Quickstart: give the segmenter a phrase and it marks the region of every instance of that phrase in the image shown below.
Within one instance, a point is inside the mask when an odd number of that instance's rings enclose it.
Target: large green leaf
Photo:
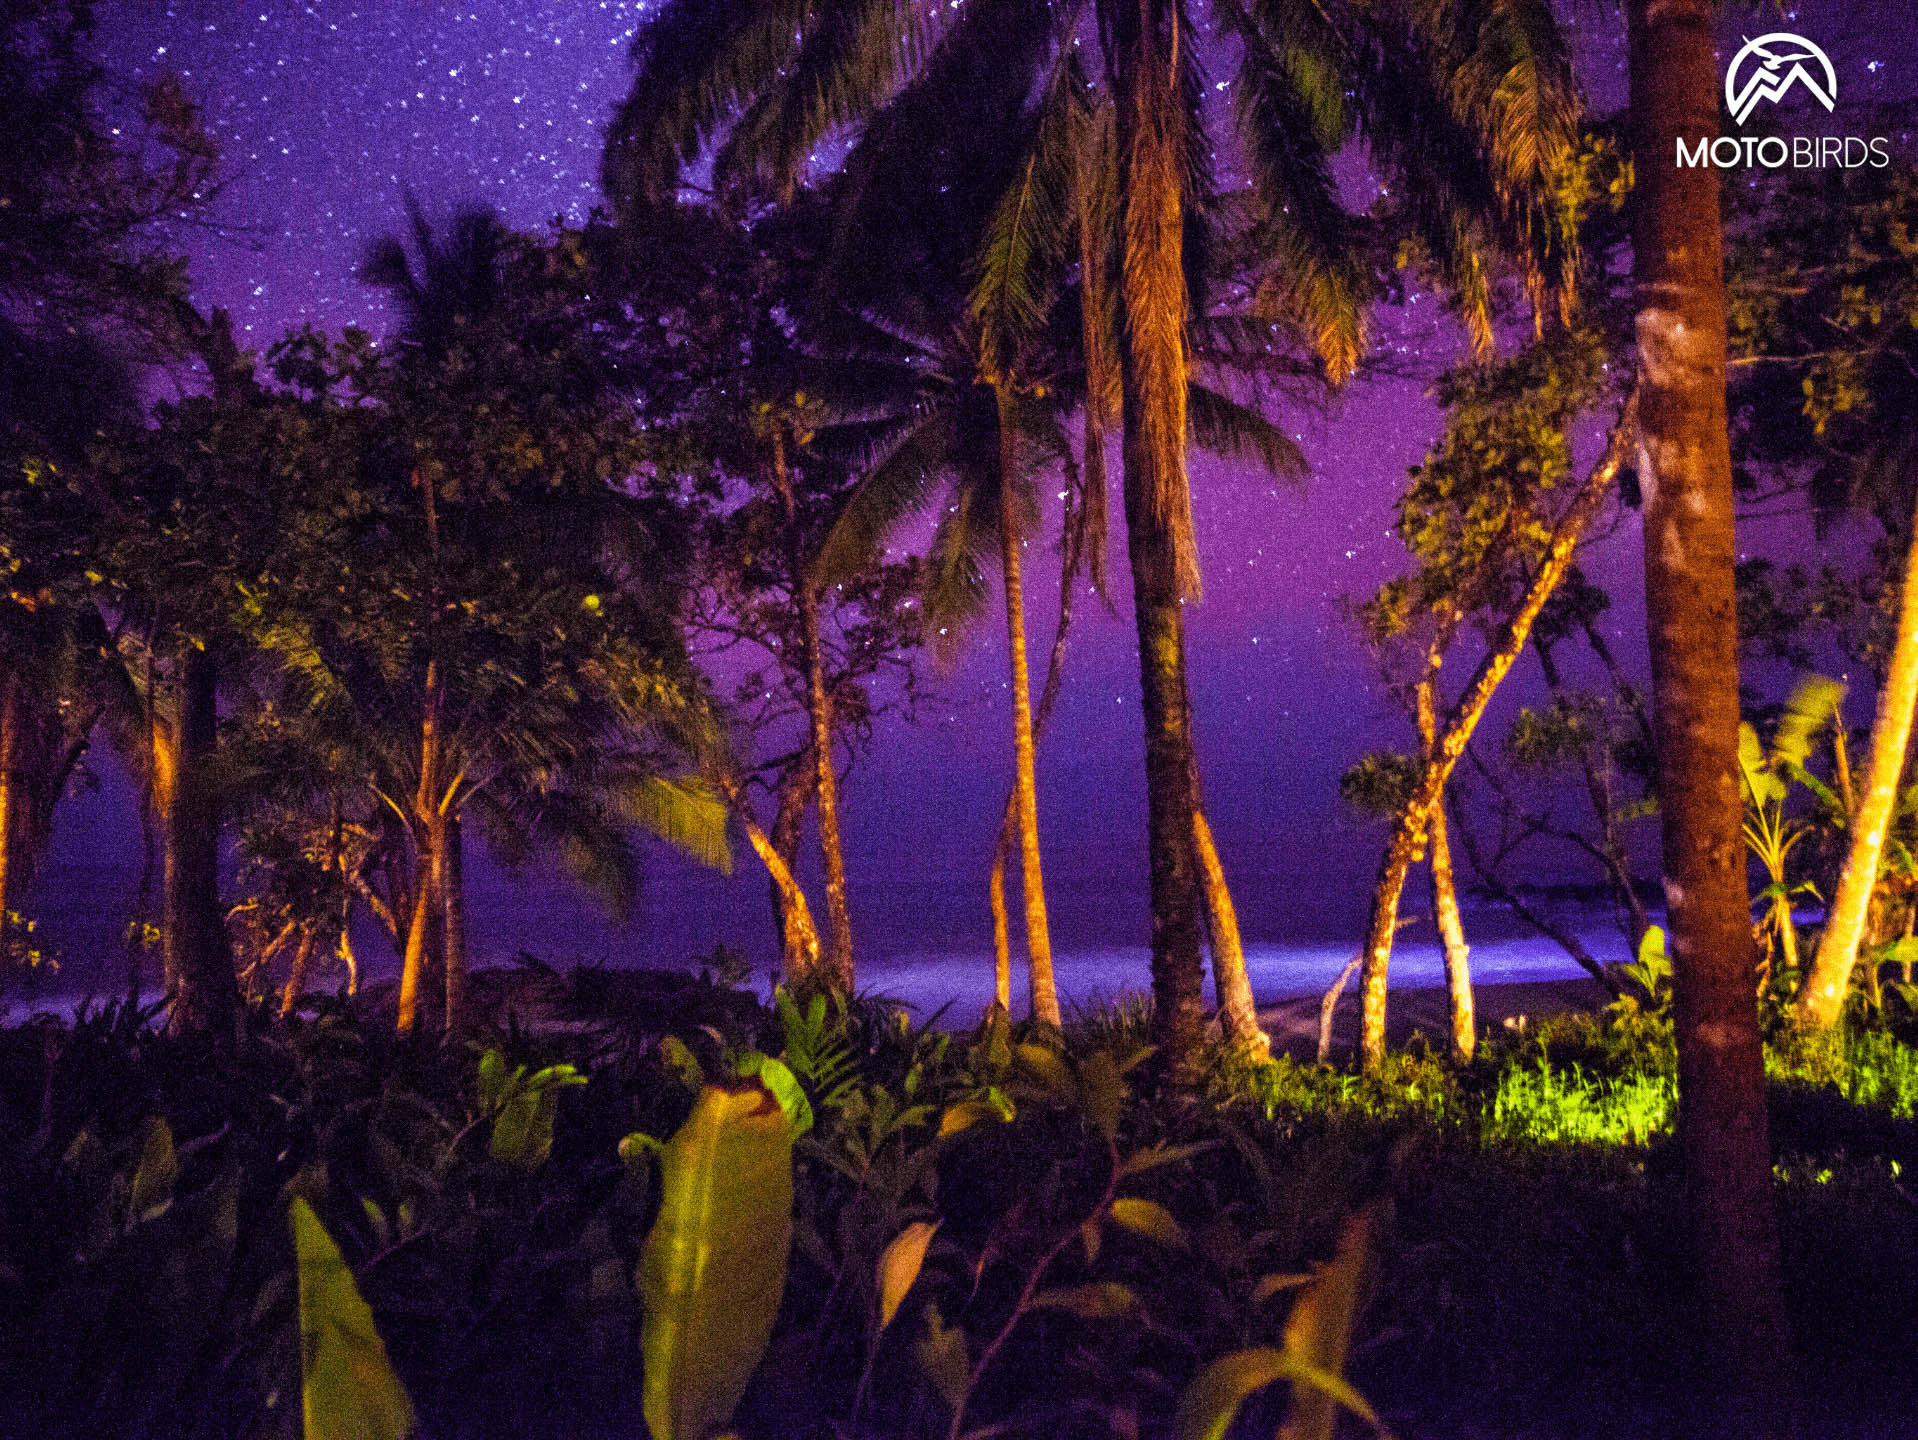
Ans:
[[[291,1221],[297,1258],[304,1440],[400,1440],[414,1431],[415,1415],[405,1388],[393,1370],[371,1314],[336,1244],[305,1199],[293,1199]]]
[[[703,1440],[728,1421],[768,1344],[783,1293],[792,1235],[792,1126],[777,1098],[761,1084],[738,1088],[704,1087],[689,1118],[662,1151],[661,1209],[641,1256],[637,1282],[644,1307],[644,1414],[655,1440]]]

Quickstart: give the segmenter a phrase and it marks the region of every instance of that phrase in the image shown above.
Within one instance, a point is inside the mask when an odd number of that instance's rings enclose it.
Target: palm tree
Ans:
[[[1186,471],[1191,324],[1206,311],[1200,286],[1214,205],[1197,11],[1178,0],[974,1],[956,12],[930,3],[875,7],[852,0],[668,4],[634,42],[639,74],[611,129],[602,173],[616,205],[631,215],[676,193],[684,165],[726,136],[714,163],[718,185],[790,194],[821,138],[880,107],[907,76],[946,76],[961,103],[971,88],[1034,95],[1068,51],[1103,56],[1099,91],[1113,98],[1112,221],[1092,257],[1114,302],[1127,521],[1145,712],[1156,1024],[1176,1066],[1195,1056],[1202,1025],[1198,774],[1184,671],[1183,607],[1200,589]],[[1328,157],[1353,137],[1365,139],[1405,221],[1461,296],[1478,338],[1490,340],[1489,251],[1527,254],[1534,291],[1550,289],[1571,248],[1550,202],[1550,178],[1573,140],[1570,68],[1546,4],[1303,5],[1287,0],[1224,0],[1211,13],[1241,54],[1232,85],[1267,258],[1261,293],[1273,313],[1295,316],[1334,378],[1348,374],[1364,349],[1368,275],[1360,225],[1338,202]],[[967,146],[970,104],[893,113],[926,155]]]
[[[1718,1418],[1726,1430],[1757,1434],[1785,1429],[1779,1398],[1792,1352],[1781,1290],[1738,775],[1739,708],[1734,570],[1736,554],[1725,398],[1725,315],[1718,177],[1673,164],[1675,144],[1718,134],[1718,89],[1711,0],[1632,1],[1627,9],[1635,193],[1634,264],[1641,385],[1638,456],[1643,485],[1646,591],[1680,1088],[1678,1131],[1705,1308],[1704,1329],[1718,1352],[1715,1378],[1741,1409]]]

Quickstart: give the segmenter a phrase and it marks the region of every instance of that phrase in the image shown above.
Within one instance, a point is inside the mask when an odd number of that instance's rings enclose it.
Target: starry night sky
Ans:
[[[601,125],[629,83],[628,45],[648,6],[628,0],[458,5],[437,0],[116,2],[100,6],[100,40],[113,70],[138,82],[167,67],[182,75],[223,147],[225,180],[200,224],[180,230],[200,303],[228,306],[246,342],[261,350],[291,325],[386,327],[381,298],[351,274],[369,240],[399,228],[406,187],[437,217],[482,202],[520,228],[582,217],[596,202]],[[1438,431],[1422,378],[1374,382],[1345,397],[1331,414],[1289,417],[1315,467],[1303,489],[1200,461],[1193,466],[1207,599],[1190,615],[1191,669],[1208,803],[1252,942],[1355,935],[1380,837],[1339,811],[1336,775],[1367,747],[1404,743],[1403,722],[1388,710],[1339,604],[1367,592],[1403,562],[1388,519],[1400,481]],[[890,724],[848,782],[847,833],[862,951],[887,957],[985,947],[984,864],[1010,769],[1003,661],[993,624],[912,725]],[[1145,932],[1141,735],[1128,596],[1114,617],[1082,604],[1064,700],[1041,758],[1041,804],[1056,945],[1141,945]],[[516,881],[482,873],[475,908],[486,956],[528,945],[551,958],[629,954],[675,962],[724,938],[761,954],[770,943],[762,879],[753,871],[723,882],[662,856],[635,928],[618,933],[538,876]],[[1832,53],[1846,101],[1917,91],[1910,0],[1806,8],[1732,7],[1720,40],[1792,23]],[[85,883],[94,895],[125,890],[131,861],[108,853],[129,802],[110,781],[63,813],[47,894]],[[1584,83],[1600,109],[1623,101],[1622,18],[1608,6],[1570,6]],[[1619,597],[1609,627],[1626,654],[1642,649],[1637,532],[1629,519],[1597,547],[1589,569]],[[1456,342],[1428,298],[1387,323],[1400,363],[1434,375]],[[1039,653],[1050,640],[1056,584],[1029,583],[1029,624]],[[1048,550],[1028,564],[1036,582],[1050,563]],[[1500,709],[1529,696],[1523,675]]]

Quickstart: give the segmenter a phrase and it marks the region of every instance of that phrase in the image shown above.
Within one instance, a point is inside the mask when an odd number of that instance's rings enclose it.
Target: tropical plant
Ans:
[[[1212,180],[1195,14],[1179,3],[1055,5],[1009,0],[947,12],[929,6],[667,6],[635,38],[639,75],[610,132],[602,172],[617,207],[635,216],[675,195],[683,165],[725,136],[714,163],[722,186],[792,194],[814,143],[834,126],[874,114],[873,133],[909,136],[923,154],[966,147],[980,111],[1042,93],[1079,105],[1073,86],[1049,83],[1075,69],[1082,39],[1107,61],[1097,89],[1112,98],[1111,145],[1092,171],[1111,197],[1083,255],[1088,294],[1114,306],[1112,385],[1121,402],[1127,521],[1145,700],[1156,1011],[1175,1068],[1196,1055],[1201,1023],[1199,803],[1184,673],[1182,604],[1199,591],[1184,451],[1200,416],[1189,406],[1190,347],[1209,310],[1193,283],[1211,234]],[[1234,84],[1266,263],[1253,278],[1269,321],[1291,320],[1336,379],[1348,374],[1363,352],[1369,269],[1356,220],[1338,203],[1327,157],[1349,138],[1363,135],[1388,177],[1398,216],[1453,286],[1482,341],[1490,342],[1491,252],[1524,253],[1539,293],[1558,283],[1573,254],[1550,181],[1573,143],[1570,68],[1548,11],[1538,6],[1311,10],[1260,3],[1225,7],[1216,19],[1241,52]],[[1083,150],[1053,143],[1030,151],[1053,196]]]

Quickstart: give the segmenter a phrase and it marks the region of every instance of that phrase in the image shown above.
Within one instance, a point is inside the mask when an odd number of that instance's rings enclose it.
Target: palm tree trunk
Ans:
[[[1011,395],[1003,384],[996,386],[1000,473],[1000,531],[1012,697],[1017,827],[1021,864],[1021,884],[1028,954],[1031,1017],[1038,1022],[1059,1029],[1063,1021],[1055,986],[1044,890],[1038,823],[1035,748],[1023,603],[1021,533],[1015,489],[1017,433],[1012,423]]]
[[[1890,671],[1878,697],[1862,799],[1850,815],[1851,842],[1813,962],[1793,1008],[1800,1024],[1820,1028],[1835,1024],[1841,1015],[1866,924],[1871,896],[1877,881],[1885,837],[1894,814],[1918,698],[1918,514],[1914,518]]]
[[[1604,454],[1561,519],[1525,593],[1501,635],[1490,645],[1442,729],[1435,727],[1436,740],[1427,750],[1418,785],[1395,821],[1382,861],[1362,956],[1360,1056],[1366,1069],[1376,1069],[1384,1061],[1388,968],[1405,881],[1422,838],[1429,833],[1447,781],[1492,698],[1526,644],[1535,620],[1569,567],[1586,530],[1601,507],[1622,464],[1626,446],[1634,431],[1637,400],[1631,397],[1616,422]]]
[[[1270,1042],[1258,1019],[1233,902],[1208,822],[1202,811],[1194,811],[1195,846],[1204,886],[1207,923],[1210,937],[1215,995],[1223,1034],[1228,1046],[1245,1059],[1262,1060],[1270,1059]]]
[[[854,983],[853,946],[833,754],[833,702],[826,680],[817,596],[808,572],[798,520],[797,499],[787,462],[783,430],[773,434],[774,482],[786,512],[791,585],[800,620],[807,675],[807,705],[814,756],[820,837],[824,864],[830,941],[822,975],[835,989],[850,992]]]
[[[466,911],[463,884],[463,839],[461,822],[456,815],[446,815],[441,822],[441,837],[436,856],[439,869],[438,886],[442,911],[442,945],[444,970],[445,1028],[450,1033],[465,1021],[468,974],[466,946]]]
[[[1186,467],[1188,369],[1185,327],[1189,302],[1183,265],[1184,107],[1178,84],[1177,7],[1160,0],[1140,0],[1139,7],[1115,7],[1123,32],[1116,37],[1123,258],[1121,269],[1121,376],[1128,555],[1133,577],[1145,728],[1152,969],[1156,1037],[1169,1071],[1181,1080],[1196,1077],[1204,1034],[1201,884],[1194,831],[1196,773],[1185,682],[1183,605],[1199,591]]]
[[[1739,720],[1733,496],[1724,390],[1725,322],[1718,172],[1675,165],[1678,142],[1702,143],[1719,132],[1719,101],[1711,0],[1630,0],[1627,10],[1636,212],[1634,251],[1641,400],[1638,465],[1643,493],[1646,595],[1679,1075],[1679,1140],[1705,1309],[1700,1335],[1714,1352],[1709,1373],[1731,1403],[1716,1433],[1763,1435],[1789,1426],[1780,1401],[1792,1359],[1781,1291],[1736,752]]]
[[[398,999],[397,1032],[410,1035],[417,1027],[420,996],[428,956],[433,908],[434,889],[431,883],[428,863],[423,856],[419,862],[412,911],[406,934]]]
[[[219,813],[209,771],[217,743],[217,671],[211,655],[191,643],[181,643],[172,705],[155,719],[152,764],[155,801],[162,841],[162,952],[170,1031],[225,1044],[236,1036],[238,990],[233,958],[218,895]]]
[[[1016,827],[1018,811],[1018,799],[1015,791],[1008,799],[995,845],[988,887],[988,898],[993,930],[994,958],[994,1004],[1009,1014],[1011,974],[1010,933],[1005,894],[1006,865]]]
[[[806,898],[785,859],[756,821],[739,809],[734,808],[750,844],[766,868],[770,879],[783,896],[785,921],[791,947],[801,962],[787,972],[788,981],[803,984],[815,982],[822,972],[821,948],[817,930]]]
[[[1457,900],[1443,794],[1432,810],[1428,832],[1434,913],[1441,939],[1449,1003],[1451,1056],[1457,1063],[1469,1063],[1474,1053],[1476,1036],[1475,1001],[1469,966],[1469,951]],[[1416,689],[1416,718],[1422,746],[1429,756],[1436,744],[1436,676],[1429,675]]]

